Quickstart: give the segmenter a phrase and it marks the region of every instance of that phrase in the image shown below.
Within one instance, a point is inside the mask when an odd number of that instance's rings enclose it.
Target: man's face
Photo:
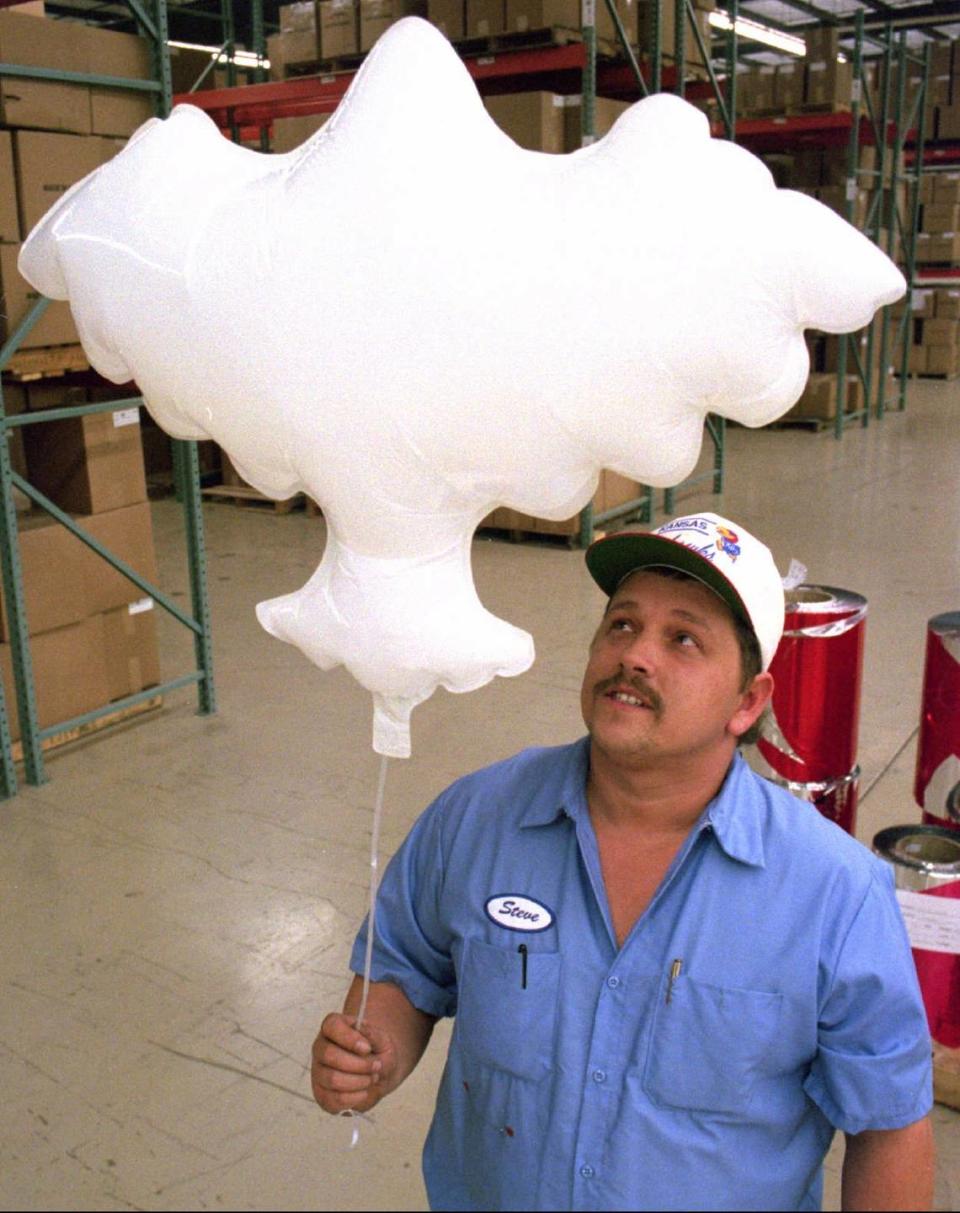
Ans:
[[[674,580],[643,570],[628,577],[615,593],[592,642],[581,692],[582,715],[595,744],[611,758],[631,765],[645,765],[658,759],[687,758],[735,746],[736,737],[754,723],[769,696],[770,676],[762,673],[745,692],[742,687],[741,651],[730,609],[711,591],[695,580]]]

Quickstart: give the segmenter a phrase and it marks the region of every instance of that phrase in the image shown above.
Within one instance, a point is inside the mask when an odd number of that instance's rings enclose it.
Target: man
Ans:
[[[886,865],[812,809],[754,774],[736,751],[772,695],[769,666],[784,627],[783,590],[770,551],[735,523],[706,513],[674,520],[652,534],[625,533],[600,540],[587,553],[588,569],[610,599],[589,651],[581,706],[589,737],[570,746],[529,751],[454,783],[421,817],[386,872],[378,904],[374,978],[362,1032],[355,1025],[362,983],[356,977],[342,1013],[327,1016],[314,1046],[313,1092],[326,1111],[368,1110],[413,1071],[439,1016],[456,1014],[454,1034],[423,1161],[428,1194],[434,1209],[818,1209],[821,1201],[821,1163],[837,1128],[847,1135],[842,1198],[846,1209],[926,1209],[932,1201],[930,1045],[909,949]],[[362,971],[363,931],[352,965]]]

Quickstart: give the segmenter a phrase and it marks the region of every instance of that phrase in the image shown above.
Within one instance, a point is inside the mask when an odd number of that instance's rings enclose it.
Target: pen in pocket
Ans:
[[[672,1000],[674,984],[679,977],[682,969],[683,963],[682,959],[676,957],[671,965],[665,1001],[668,1006]]]
[[[527,957],[528,953],[526,944],[520,944],[518,949],[521,959],[521,989],[527,989]]]

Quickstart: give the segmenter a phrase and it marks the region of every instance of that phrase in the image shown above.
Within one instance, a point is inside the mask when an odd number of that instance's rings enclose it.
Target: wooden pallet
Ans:
[[[230,501],[238,505],[249,505],[271,506],[276,514],[285,515],[290,513],[302,503],[304,498],[304,494],[297,494],[288,499],[280,501],[266,497],[253,487],[245,484],[221,484],[204,488],[200,491],[204,497]]]
[[[960,1049],[952,1049],[933,1041],[934,1098],[937,1102],[951,1108],[960,1110]]]
[[[14,353],[4,370],[15,382],[24,382],[53,377],[60,377],[70,373],[90,370],[90,365],[81,345],[70,345],[19,350]]]
[[[49,751],[83,740],[104,730],[136,719],[144,715],[155,711],[162,707],[163,699],[161,694],[139,703],[113,712],[75,728],[44,738],[41,742],[41,751]],[[23,759],[23,746],[21,740],[12,743],[13,760],[20,763]]]

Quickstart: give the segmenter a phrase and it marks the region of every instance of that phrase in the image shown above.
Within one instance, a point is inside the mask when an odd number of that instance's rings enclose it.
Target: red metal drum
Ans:
[[[943,827],[918,825],[888,828],[877,834],[873,843],[874,852],[893,866],[898,896],[910,939],[931,1034],[934,1040],[949,1048],[960,1048],[960,833]]]
[[[929,621],[928,628],[915,782],[915,798],[922,810],[924,822],[960,830],[960,611],[937,615]]]
[[[852,834],[854,830],[859,777],[856,761],[867,601],[861,595],[832,587],[803,585],[787,591],[785,631],[770,668],[775,684],[772,702],[762,723],[758,749],[772,770],[774,778]]]

